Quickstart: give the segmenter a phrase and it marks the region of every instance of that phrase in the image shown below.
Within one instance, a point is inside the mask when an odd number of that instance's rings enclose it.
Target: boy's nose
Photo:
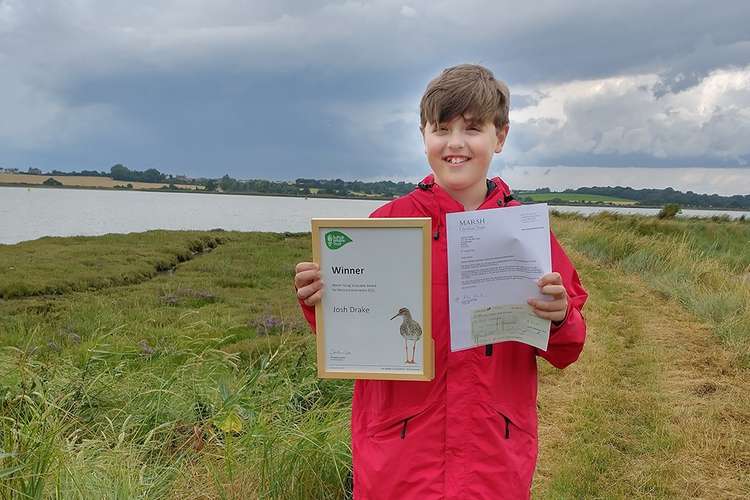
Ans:
[[[448,144],[448,148],[453,149],[462,149],[464,146],[464,139],[462,134],[451,134]]]

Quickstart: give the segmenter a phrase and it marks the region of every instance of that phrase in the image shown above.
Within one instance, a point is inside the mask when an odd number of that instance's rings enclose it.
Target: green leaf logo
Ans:
[[[331,250],[336,250],[342,247],[346,244],[353,241],[349,236],[339,231],[330,231],[325,234],[325,242],[327,247]]]

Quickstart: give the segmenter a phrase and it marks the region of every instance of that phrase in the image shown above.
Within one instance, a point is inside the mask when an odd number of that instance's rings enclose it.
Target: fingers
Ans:
[[[536,282],[540,287],[544,287],[546,285],[562,285],[562,280],[561,275],[557,272],[552,272],[544,275]]]
[[[295,269],[295,273],[299,273],[303,271],[312,270],[319,270],[319,266],[315,263],[311,262],[301,262],[296,264]]]
[[[311,296],[304,300],[304,303],[309,306],[314,306],[322,300],[322,289],[311,295]]]
[[[552,296],[558,299],[562,298],[566,295],[566,291],[563,285],[547,285],[540,287],[541,294]]]
[[[544,311],[537,309],[531,309],[538,317],[559,323],[565,319],[566,311],[558,311],[550,312]]]
[[[318,264],[311,262],[299,262],[295,267],[294,285],[297,290],[297,297],[303,301],[307,306],[312,306],[320,302],[322,298],[323,283],[321,280],[321,274]]]
[[[560,274],[556,272],[543,275],[537,282],[540,293],[553,299],[554,300],[534,299],[530,299],[527,301],[536,316],[556,322],[563,321],[567,312],[568,302],[566,289],[564,288]]]
[[[313,300],[313,296],[318,295],[317,301],[320,301],[321,291],[323,287],[323,283],[318,279],[305,286],[298,288],[297,293],[297,297],[302,300],[309,305],[315,304],[307,302]]]
[[[297,273],[294,278],[294,282],[295,288],[299,289],[317,280],[320,280],[321,276],[320,271],[316,269],[307,269]]]
[[[565,312],[567,308],[567,301],[563,299],[556,300],[550,301],[543,300],[529,299],[527,302],[531,307],[540,311],[551,312],[555,312],[560,311]]]

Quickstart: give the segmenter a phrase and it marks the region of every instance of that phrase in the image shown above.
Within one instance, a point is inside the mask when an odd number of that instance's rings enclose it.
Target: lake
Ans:
[[[194,230],[208,230],[216,228],[244,231],[305,232],[310,230],[310,217],[366,217],[385,201],[302,198],[262,196],[101,190],[0,187],[0,244],[10,244],[47,236],[96,235],[110,233],[140,232],[153,229]],[[590,214],[606,210],[623,213],[657,214],[659,209],[596,207],[578,207],[562,206],[554,208],[560,211]],[[749,213],[740,211],[683,210],[685,216],[706,216],[727,214],[734,218]]]

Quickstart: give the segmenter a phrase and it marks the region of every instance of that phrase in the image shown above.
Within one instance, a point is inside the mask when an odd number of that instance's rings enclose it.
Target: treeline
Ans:
[[[117,164],[110,168],[110,176],[114,180],[157,183],[164,182],[169,178],[164,174],[155,169],[148,169],[144,171],[131,170],[121,164]]]
[[[244,180],[238,180],[226,175],[217,180],[211,179],[202,180],[207,191],[216,191],[242,193],[288,194],[286,195],[292,195],[309,194],[309,192],[303,193],[294,186],[287,182],[281,182],[258,179]]]
[[[226,175],[217,180],[207,179],[201,181],[208,191],[216,191],[242,193],[257,193],[314,196],[351,197],[385,197],[390,198],[405,194],[414,189],[415,185],[407,182],[377,181],[378,182],[346,181],[341,179],[327,180],[298,178],[294,182],[284,181],[272,181],[260,179],[238,180]]]
[[[56,170],[51,171],[42,175],[65,176],[77,176],[100,177],[108,177],[111,175],[107,172],[103,171],[100,172],[95,170],[82,170],[79,172],[75,171],[69,172],[64,172]]]
[[[636,201],[641,205],[655,205],[678,204],[685,207],[708,208],[741,209],[750,209],[750,195],[721,196],[716,194],[700,194],[690,191],[684,193],[669,187],[662,189],[635,189],[628,187],[586,187],[575,189],[569,189],[563,192],[568,193],[602,195],[628,199]]]
[[[388,197],[400,196],[406,194],[415,188],[415,184],[402,181],[398,182],[386,181],[365,182],[356,180],[354,181],[345,181],[341,179],[327,180],[297,178],[294,185],[309,189],[313,188],[318,190],[319,194],[326,194],[347,196],[350,195],[374,195]]]

